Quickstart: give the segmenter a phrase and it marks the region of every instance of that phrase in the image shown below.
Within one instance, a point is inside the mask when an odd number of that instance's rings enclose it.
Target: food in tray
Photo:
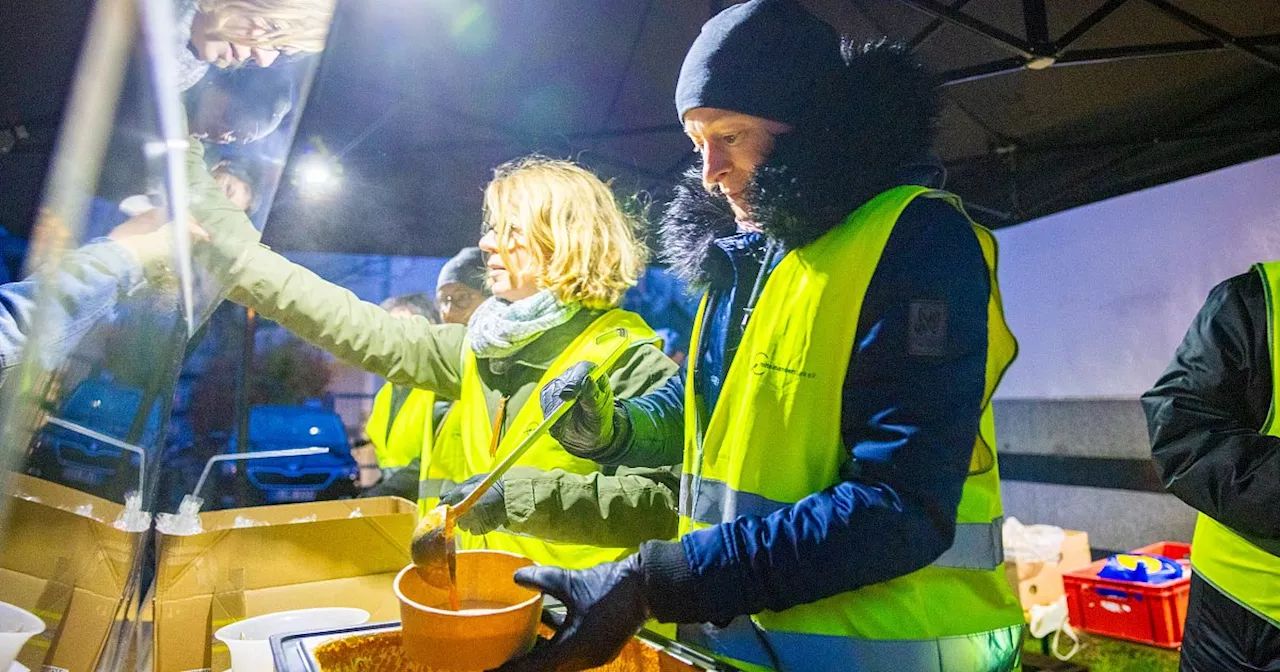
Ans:
[[[372,672],[400,670],[407,672],[426,672],[427,668],[407,659],[403,653],[401,631],[398,629],[366,635],[355,635],[341,638],[322,644],[315,649],[314,656],[321,667],[322,672]]]
[[[429,672],[429,668],[410,661],[403,652],[401,633],[399,629],[364,635],[353,635],[327,642],[316,647],[313,655],[324,672]],[[656,649],[634,639],[624,649],[617,659],[594,670],[598,672],[656,672],[660,670],[688,670],[692,669],[669,658],[664,665],[661,653]],[[549,637],[552,633],[544,626],[541,630],[541,636]]]

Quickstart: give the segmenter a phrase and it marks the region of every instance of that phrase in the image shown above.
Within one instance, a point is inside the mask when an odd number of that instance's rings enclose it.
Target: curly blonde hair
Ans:
[[[648,251],[638,234],[639,222],[623,211],[610,188],[593,173],[570,161],[552,159],[535,155],[507,162],[495,169],[495,176],[486,188],[484,198],[485,226],[496,234],[504,264],[512,268],[503,242],[516,232],[524,234],[535,262],[538,287],[552,291],[562,302],[579,302],[589,309],[606,309],[619,304],[625,291],[635,285],[648,260]]]
[[[197,7],[200,12],[208,15],[212,18],[210,36],[252,47],[267,47],[271,48],[292,47],[304,52],[319,52],[323,50],[335,8],[336,0],[197,0]],[[225,22],[234,17],[255,19],[265,25],[266,33],[257,37],[226,33]]]

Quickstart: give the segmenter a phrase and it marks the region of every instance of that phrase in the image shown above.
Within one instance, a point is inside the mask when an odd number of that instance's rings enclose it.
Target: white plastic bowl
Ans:
[[[365,610],[353,608],[314,608],[271,613],[242,620],[219,629],[214,637],[227,645],[230,651],[232,663],[232,672],[262,672],[274,669],[269,639],[272,635],[296,632],[345,627],[364,624],[369,620],[370,614]]]
[[[0,670],[9,670],[18,654],[29,638],[44,631],[46,626],[42,620],[30,612],[7,603],[0,602]]]

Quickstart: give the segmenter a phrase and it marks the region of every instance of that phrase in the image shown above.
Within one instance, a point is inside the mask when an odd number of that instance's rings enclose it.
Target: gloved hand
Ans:
[[[489,490],[484,493],[471,509],[457,519],[457,526],[472,534],[486,534],[508,523],[503,480],[499,479]],[[440,497],[440,503],[452,506],[460,503],[487,475],[480,474],[469,478],[451,489],[442,493]]]
[[[640,558],[638,552],[618,562],[602,564],[589,569],[573,571],[550,566],[528,567],[517,570],[514,580],[519,584],[541,591],[562,601],[567,607],[565,622],[552,639],[538,644],[532,651],[503,665],[499,672],[515,672],[583,670],[603,665],[616,657],[631,637],[635,635],[648,616]]]
[[[586,459],[591,459],[613,445],[618,424],[626,422],[624,414],[615,412],[612,389],[606,376],[593,383],[588,377],[595,368],[595,364],[583,361],[574,365],[543,387],[539,398],[544,416],[550,415],[564,401],[576,398],[577,404],[550,429],[550,433],[570,454]]]

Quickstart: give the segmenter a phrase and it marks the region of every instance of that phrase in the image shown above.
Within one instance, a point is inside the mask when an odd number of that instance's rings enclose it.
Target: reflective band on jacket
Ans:
[[[766,516],[840,482],[848,456],[840,426],[844,376],[855,342],[862,303],[886,243],[904,209],[916,198],[940,198],[964,213],[956,196],[919,187],[897,187],[876,197],[819,240],[788,253],[769,276],[726,375],[715,407],[708,414],[694,384],[706,299],[695,319],[685,392],[686,432],[684,472],[680,506],[682,534],[745,516]],[[763,611],[745,622],[758,626],[742,630],[751,638],[713,638],[702,643],[717,656],[769,666],[769,657],[736,655],[730,642],[768,642],[789,669],[883,669],[890,663],[895,672],[919,669],[965,672],[1016,668],[1023,613],[1002,569],[1001,508],[991,396],[1017,349],[1004,317],[996,274],[995,239],[989,231],[971,223],[989,272],[987,364],[978,433],[973,439],[970,467],[957,511],[955,544],[935,563],[907,575],[778,612]],[[925,315],[921,329],[944,320]]]
[[[1280,541],[1252,537],[1238,532],[1201,512],[1198,517],[1192,545],[1191,562],[1195,571],[1205,580],[1240,604],[1276,627],[1280,627]],[[1252,269],[1261,276],[1266,296],[1269,357],[1272,372],[1280,371],[1280,262],[1258,263]],[[1260,433],[1280,438],[1280,420],[1276,417],[1280,409],[1280,375],[1273,375],[1273,387],[1269,413]]]
[[[704,478],[698,479],[686,473],[681,479],[679,512],[681,516],[691,518],[694,522],[711,525],[743,515],[763,517],[790,505],[783,502],[772,501],[760,495],[735,491],[722,482]],[[1004,562],[1002,538],[1003,516],[986,523],[957,523],[953,545],[931,564],[936,567],[947,567],[969,569],[994,570]]]
[[[578,361],[600,362],[613,350],[618,341],[609,339],[597,344],[597,337],[620,328],[627,329],[632,346],[657,340],[655,333],[638,315],[618,308],[603,313],[574,339],[547,369],[523,406],[516,410],[494,454],[490,454],[492,427],[476,357],[469,346],[464,346],[462,375],[459,397],[442,423],[429,466],[422,474],[420,481],[424,495],[419,504],[420,511],[436,506],[441,490],[479,474],[487,473],[544,419],[539,401],[541,388]],[[542,564],[573,568],[584,568],[615,560],[634,552],[635,548],[619,548],[546,541],[500,528],[485,535],[472,535],[462,530],[456,532],[460,549],[486,548],[514,552]],[[570,455],[551,436],[544,436],[535,443],[516,465],[548,471],[558,469],[575,474],[591,474],[601,470],[597,463]]]
[[[718,652],[733,659],[772,669],[775,656],[780,668],[787,671],[918,672],[943,672],[981,670],[1013,670],[1022,638],[1022,625],[1016,625],[991,631],[938,639],[910,640],[872,639],[793,632],[762,631],[748,617],[738,617],[723,629],[705,624],[679,626],[677,632],[680,641]],[[768,641],[768,650],[762,643]]]

